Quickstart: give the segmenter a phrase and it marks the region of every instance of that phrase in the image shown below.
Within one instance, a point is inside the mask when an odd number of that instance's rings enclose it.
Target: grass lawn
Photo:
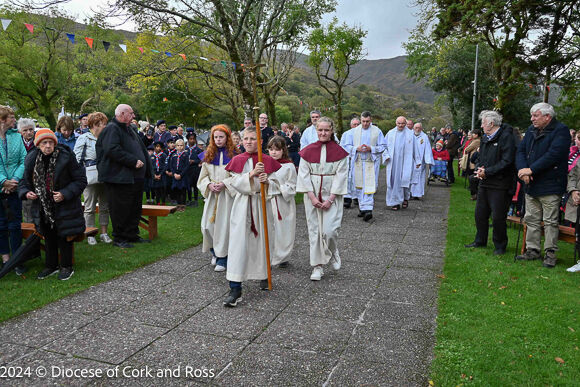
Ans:
[[[469,201],[469,192],[463,188],[463,179],[459,177],[451,190],[451,194],[444,274],[439,292],[435,355],[430,378],[436,386],[484,385],[489,386],[538,385],[577,386],[580,379],[580,273],[569,273],[564,270],[573,264],[573,245],[561,242],[556,269],[543,269],[541,261],[525,262],[513,262],[518,228],[508,229],[509,235],[508,253],[500,257],[494,256],[490,230],[488,247],[484,249],[465,249],[462,245],[473,242],[475,234],[474,215],[475,202]]]
[[[201,243],[201,234],[199,225],[203,209],[201,199],[199,208],[188,208],[185,212],[172,214],[167,217],[158,217],[158,225],[159,235],[151,244],[137,244],[133,249],[122,249],[101,243],[91,247],[85,242],[75,243],[75,273],[69,281],[60,281],[54,276],[41,281],[36,279],[36,275],[44,266],[44,253],[42,259],[35,259],[27,262],[28,272],[21,277],[16,276],[13,272],[0,279],[0,321],[2,321],[40,307],[49,303],[126,273],[193,246]],[[141,229],[141,235],[146,238],[146,234]]]

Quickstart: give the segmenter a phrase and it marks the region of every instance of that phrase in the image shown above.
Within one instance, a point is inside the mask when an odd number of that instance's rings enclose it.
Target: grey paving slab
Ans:
[[[271,344],[250,344],[240,356],[236,358],[226,370],[216,378],[215,383],[221,386],[244,385],[277,386],[320,386],[325,382],[338,358],[315,352],[290,349]]]
[[[76,357],[87,358],[110,364],[119,364],[158,338],[167,331],[167,329],[120,320],[114,317],[105,317],[86,326],[69,335],[63,336],[46,346],[45,349],[55,352]]]
[[[273,291],[260,291],[258,280],[243,283],[243,300],[236,309],[223,308],[223,300],[229,289],[224,273],[214,273],[208,254],[195,247],[22,316],[0,324],[0,364],[28,364],[47,367],[53,365],[70,369],[119,367],[130,373],[98,378],[64,377],[7,381],[9,385],[173,386],[224,385],[318,385],[349,386],[354,385],[427,386],[435,339],[438,288],[443,265],[449,195],[448,187],[427,187],[424,201],[411,201],[409,209],[393,212],[384,205],[384,187],[379,189],[371,223],[357,218],[358,209],[345,210],[338,243],[344,265],[338,272],[327,266],[322,281],[310,281],[309,245],[303,207],[298,205],[296,241],[288,268],[272,267]]]

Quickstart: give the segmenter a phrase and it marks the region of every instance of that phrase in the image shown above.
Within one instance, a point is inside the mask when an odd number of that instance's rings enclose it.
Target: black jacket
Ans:
[[[96,143],[97,163],[98,174],[100,182],[120,184],[134,184],[134,174],[136,170],[137,159],[130,149],[133,139],[137,141],[143,154],[145,173],[145,178],[151,177],[151,164],[147,162],[150,158],[145,146],[136,133],[125,124],[118,122],[114,117],[103,130]]]
[[[503,124],[492,139],[488,140],[486,134],[482,136],[476,169],[484,166],[486,178],[480,181],[480,185],[485,188],[506,190],[511,191],[515,186],[516,177],[515,164],[515,154],[516,150],[515,141],[511,127]]]
[[[526,193],[534,197],[555,194],[561,195],[566,191],[567,179],[567,165],[570,143],[570,136],[568,127],[554,118],[550,122],[541,132],[532,125],[528,129],[524,138],[518,147],[516,158],[516,165],[518,170],[525,168],[531,168],[532,172],[532,180],[526,188]]]
[[[63,193],[64,201],[55,204],[55,222],[58,236],[71,236],[84,233],[85,229],[85,223],[81,201],[81,195],[87,184],[86,173],[84,167],[80,167],[72,150],[67,146],[60,144],[56,146],[60,151],[56,162],[54,178],[54,191]],[[18,187],[18,194],[21,199],[25,199],[26,195],[29,191],[35,192],[33,181],[33,171],[37,155],[41,151],[37,148],[33,148],[27,155],[25,161],[25,169],[23,177],[20,181]],[[40,234],[45,235],[44,225],[41,221],[40,213],[41,209],[40,199],[32,200],[31,213],[36,229]]]

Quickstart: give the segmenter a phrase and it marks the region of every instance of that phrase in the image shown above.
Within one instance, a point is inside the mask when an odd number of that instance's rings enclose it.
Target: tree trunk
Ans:
[[[264,96],[265,110],[268,116],[269,120],[269,126],[277,125],[276,113],[275,106],[275,102],[271,99],[271,94],[267,93],[269,94],[264,93]]]
[[[338,88],[337,92],[333,99],[335,104],[337,105],[337,127],[338,135],[339,139],[342,136],[344,129],[343,115],[342,106],[342,97],[343,93],[342,90],[342,86],[341,84]]]

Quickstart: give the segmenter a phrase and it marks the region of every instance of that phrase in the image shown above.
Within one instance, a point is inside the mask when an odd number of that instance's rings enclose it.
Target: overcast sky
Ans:
[[[337,11],[333,14],[325,15],[324,21],[328,22],[336,15],[339,20],[351,25],[359,25],[368,32],[365,42],[365,47],[368,54],[366,59],[379,59],[396,57],[405,54],[401,44],[407,40],[410,30],[414,28],[416,21],[415,13],[417,9],[411,7],[411,0],[338,0]],[[73,0],[62,7],[68,10],[80,20],[92,14],[91,9],[100,4],[105,4],[106,0]],[[128,25],[119,28],[131,30],[133,26]]]

